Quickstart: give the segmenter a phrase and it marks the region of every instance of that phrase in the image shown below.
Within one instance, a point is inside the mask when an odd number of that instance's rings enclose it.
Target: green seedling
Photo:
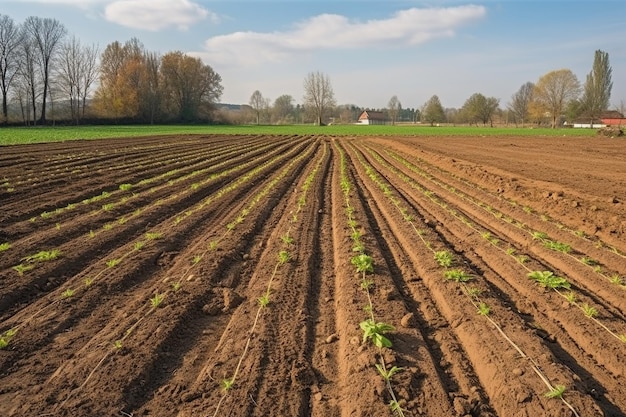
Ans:
[[[281,250],[278,255],[278,260],[281,265],[286,263],[291,259],[290,255],[287,251],[283,250]]]
[[[6,331],[1,335],[0,336],[0,350],[5,349],[7,348],[11,340],[15,335],[18,331],[15,329],[10,329]]]
[[[211,241],[209,244],[209,249],[212,250],[216,250],[218,246],[218,242],[216,241]]]
[[[193,257],[192,264],[194,264],[194,265],[198,263],[202,260],[202,255],[196,255]]]
[[[534,240],[543,240],[548,238],[548,236],[545,232],[535,231],[532,234],[532,236]]]
[[[438,251],[434,253],[434,258],[440,266],[447,268],[451,266],[454,260],[453,256],[450,252],[446,251]]]
[[[570,253],[572,250],[571,246],[567,244],[559,242],[551,241],[552,240],[548,240],[544,241],[544,247],[545,247],[551,250],[560,252],[565,253]]]
[[[574,304],[575,303],[577,298],[575,293],[572,291],[571,291],[565,294],[566,301],[567,300],[570,304]]]
[[[591,306],[586,303],[584,303],[581,307],[582,310],[586,317],[591,318],[597,317],[598,313],[597,309]]]
[[[146,238],[149,240],[158,240],[162,238],[163,236],[164,235],[160,232],[147,232],[146,234]]]
[[[626,334],[621,334],[618,336],[621,341],[625,343],[626,343]]]
[[[490,313],[490,307],[486,304],[483,302],[482,302],[478,305],[478,309],[477,313],[480,315],[484,316],[488,316]]]
[[[89,238],[93,238],[97,235],[96,234],[93,230],[90,230],[89,235],[88,233]]]
[[[116,349],[119,350],[123,347],[122,340],[116,340],[113,344]]]
[[[179,291],[181,287],[182,284],[180,282],[176,282],[172,284],[172,290],[175,292]]]
[[[11,244],[9,242],[5,242],[1,244],[0,245],[0,252],[5,251],[11,248]]]
[[[581,263],[582,263],[589,266],[594,266],[598,264],[598,261],[595,260],[591,258],[585,256],[581,258],[580,259]]]
[[[547,288],[555,289],[562,288],[568,289],[572,286],[565,278],[559,277],[555,275],[549,271],[534,271],[530,273],[529,272],[528,277],[533,279],[539,283],[542,287]]]
[[[107,267],[112,268],[120,264],[121,263],[121,259],[112,259],[106,262]]]
[[[515,249],[511,248],[507,248],[506,250],[506,254],[510,256],[514,256],[515,254]]]
[[[403,413],[405,410],[401,408],[401,407],[398,401],[396,400],[391,400],[389,404],[390,408],[392,412],[401,416],[405,415]]]
[[[106,223],[108,224],[103,225],[103,229],[108,231],[109,230],[110,230],[115,226],[111,223]]]
[[[282,236],[281,235],[281,240],[282,240],[284,244],[289,245],[293,243],[293,238],[287,234],[286,234]]]
[[[84,283],[85,287],[90,287],[93,283],[93,279],[91,278],[85,278]]]
[[[258,298],[258,300],[260,307],[264,308],[268,306],[270,302],[269,295],[270,295],[268,291],[267,293],[262,296]]]
[[[62,298],[68,298],[72,297],[75,293],[75,290],[69,288],[65,290],[61,295]]]
[[[109,211],[113,209],[114,208],[114,204],[112,203],[108,203],[103,205],[102,206],[102,210],[105,211]]]
[[[140,251],[145,245],[145,243],[141,241],[134,243],[134,250],[136,251]]]
[[[221,384],[223,392],[224,391],[228,391],[232,388],[234,384],[234,380],[231,378],[227,379],[222,380]]]
[[[396,366],[393,366],[391,369],[387,370],[380,364],[376,363],[375,365],[377,369],[385,381],[390,381],[393,376],[393,375],[402,370],[403,369]]]
[[[529,214],[533,212],[532,208],[528,206],[524,206],[523,208],[524,212],[528,213]]]
[[[519,255],[516,257],[517,261],[521,264],[525,264],[524,263],[528,262],[529,258],[528,256],[524,255]]]
[[[352,257],[351,262],[357,268],[357,272],[364,273],[373,273],[374,270],[373,259],[372,257],[365,254],[361,254],[356,256]]]
[[[164,299],[164,295],[162,294],[158,294],[157,292],[150,300],[150,302],[153,308],[158,308],[162,303]]]
[[[470,288],[466,288],[467,294],[471,297],[478,297],[482,292],[482,290],[476,287],[472,287]]]
[[[363,279],[360,284],[361,288],[366,291],[369,291],[372,286],[375,283],[371,280],[367,279]]]
[[[619,275],[615,274],[616,275],[613,275],[609,278],[611,283],[615,285],[623,285],[623,281],[621,277]]]
[[[467,282],[471,280],[472,278],[471,276],[462,270],[458,269],[453,269],[455,270],[449,270],[444,272],[444,277],[448,280],[449,280],[461,283],[462,282]]]
[[[36,254],[32,255],[22,258],[23,261],[30,262],[42,262],[54,260],[58,258],[61,254],[61,250],[56,249],[49,251],[41,251]]]
[[[360,326],[364,333],[363,338],[363,342],[366,342],[369,338],[373,344],[379,348],[387,347],[388,348],[392,346],[392,344],[390,340],[383,335],[396,329],[392,326],[383,322],[376,323],[373,319],[369,319],[360,323]]]
[[[549,398],[553,398],[562,399],[562,397],[566,389],[567,388],[563,385],[555,385],[551,390],[544,394],[545,397]]]
[[[131,189],[132,188],[132,184],[126,183],[119,185],[119,189],[122,191],[127,191]]]
[[[365,250],[365,246],[360,242],[356,242],[355,246],[353,246],[352,251],[355,252],[363,253]]]
[[[11,268],[17,272],[19,276],[22,276],[24,273],[25,272],[32,270],[34,267],[35,266],[31,264],[29,265],[20,264],[15,266],[14,266]]]

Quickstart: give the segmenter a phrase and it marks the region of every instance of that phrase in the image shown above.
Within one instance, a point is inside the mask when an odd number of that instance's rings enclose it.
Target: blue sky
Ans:
[[[280,95],[290,94],[298,104],[302,102],[304,78],[311,72],[320,71],[330,78],[338,103],[374,108],[386,107],[391,97],[397,95],[403,107],[420,107],[435,93],[445,107],[460,107],[473,92],[498,98],[504,108],[512,96],[526,81],[536,82],[546,72],[564,68],[572,70],[582,84],[591,69],[595,50],[608,51],[613,73],[612,109],[626,104],[626,2],[620,0],[606,1],[450,1],[294,0],[288,1],[248,0],[0,0],[0,12],[21,23],[28,15],[56,18],[84,44],[99,44],[101,51],[109,43],[137,37],[148,50],[164,53],[179,50],[201,58],[221,75],[224,88],[222,103],[247,103],[255,89],[272,101]]]

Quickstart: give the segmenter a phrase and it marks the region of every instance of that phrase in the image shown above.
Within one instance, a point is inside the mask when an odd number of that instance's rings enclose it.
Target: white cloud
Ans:
[[[156,31],[171,27],[175,27],[181,30],[186,30],[192,25],[205,19],[209,19],[215,22],[219,19],[216,15],[198,4],[188,0],[115,0],[106,6],[104,14],[107,20],[128,27],[152,31]]]
[[[213,37],[205,41],[205,51],[195,53],[212,63],[249,65],[267,61],[279,62],[296,53],[304,53],[322,49],[360,49],[379,46],[403,46],[420,44],[436,38],[451,37],[461,25],[485,17],[486,9],[482,6],[468,5],[456,7],[420,9],[414,8],[398,11],[390,18],[378,20],[370,20],[363,22],[352,20],[344,16],[332,14],[323,14],[295,24],[292,30],[280,32],[263,33],[257,32],[239,32]]]

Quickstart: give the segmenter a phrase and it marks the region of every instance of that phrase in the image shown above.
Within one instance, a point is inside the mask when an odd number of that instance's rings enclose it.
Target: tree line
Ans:
[[[318,72],[309,74],[304,81],[304,102],[303,107],[293,105],[294,100],[292,96],[284,95],[277,98],[272,106],[269,99],[264,98],[261,92],[256,89],[250,98],[248,114],[253,114],[255,123],[290,123],[307,121],[322,124],[327,120],[337,121],[341,123],[355,123],[364,109],[385,112],[388,123],[393,124],[397,122],[419,122],[433,125],[441,123],[493,125],[495,117],[505,122],[520,125],[531,123],[538,125],[547,124],[554,128],[560,126],[564,119],[571,120],[581,119],[593,124],[608,110],[612,87],[612,70],[607,52],[596,50],[592,68],[583,86],[569,68],[551,71],[540,77],[536,83],[526,82],[514,93],[505,109],[500,108],[500,99],[493,97],[487,97],[480,93],[474,93],[468,98],[460,109],[444,108],[438,96],[433,94],[420,109],[405,109],[396,95],[392,96],[386,108],[378,109],[363,108],[353,105],[336,106],[332,87],[328,76]]]
[[[223,89],[220,75],[200,60],[178,51],[169,52],[163,55],[146,50],[140,41],[134,38],[122,44],[116,41],[106,46],[101,54],[98,45],[84,45],[75,37],[69,37],[65,26],[55,19],[30,16],[22,23],[16,23],[11,17],[0,14],[0,89],[2,100],[1,125],[17,120],[26,125],[47,124],[52,113],[54,120],[70,121],[77,124],[86,119],[101,121],[149,123],[210,121]],[[14,114],[10,119],[10,107]]]
[[[200,60],[178,51],[169,52],[164,55],[148,51],[136,37],[124,43],[115,40],[101,51],[97,45],[84,45],[75,37],[70,37],[62,23],[54,19],[30,16],[22,23],[16,23],[11,17],[0,14],[0,91],[2,95],[1,124],[18,121],[27,125],[47,124],[51,113],[54,120],[64,120],[78,124],[85,120],[144,123],[215,121],[219,122],[288,124],[293,123],[354,123],[364,110],[383,111],[390,124],[405,122],[493,125],[495,118],[514,124],[548,124],[554,127],[561,125],[564,118],[571,120],[583,118],[593,123],[608,109],[612,86],[612,70],[607,52],[596,50],[591,71],[582,86],[573,72],[567,69],[552,71],[540,77],[537,82],[525,82],[513,96],[504,109],[500,108],[500,99],[474,92],[460,108],[444,108],[438,96],[434,95],[419,108],[404,108],[396,95],[392,96],[387,106],[381,109],[365,108],[354,105],[337,105],[329,76],[318,71],[308,74],[303,81],[304,96],[302,104],[296,104],[292,95],[281,95],[272,102],[258,90],[253,92],[245,112],[238,112],[236,117],[215,110],[223,91],[220,75]]]

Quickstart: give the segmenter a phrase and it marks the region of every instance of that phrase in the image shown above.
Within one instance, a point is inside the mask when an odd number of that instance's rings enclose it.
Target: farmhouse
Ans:
[[[362,112],[358,119],[358,124],[371,125],[382,125],[386,124],[386,118],[384,113],[379,111],[371,111],[367,110]]]
[[[614,126],[618,127],[622,126],[626,126],[626,119],[620,112],[616,111],[607,111],[598,118],[590,119],[592,118],[582,116],[573,121],[572,124],[574,128],[601,128],[609,126]]]

